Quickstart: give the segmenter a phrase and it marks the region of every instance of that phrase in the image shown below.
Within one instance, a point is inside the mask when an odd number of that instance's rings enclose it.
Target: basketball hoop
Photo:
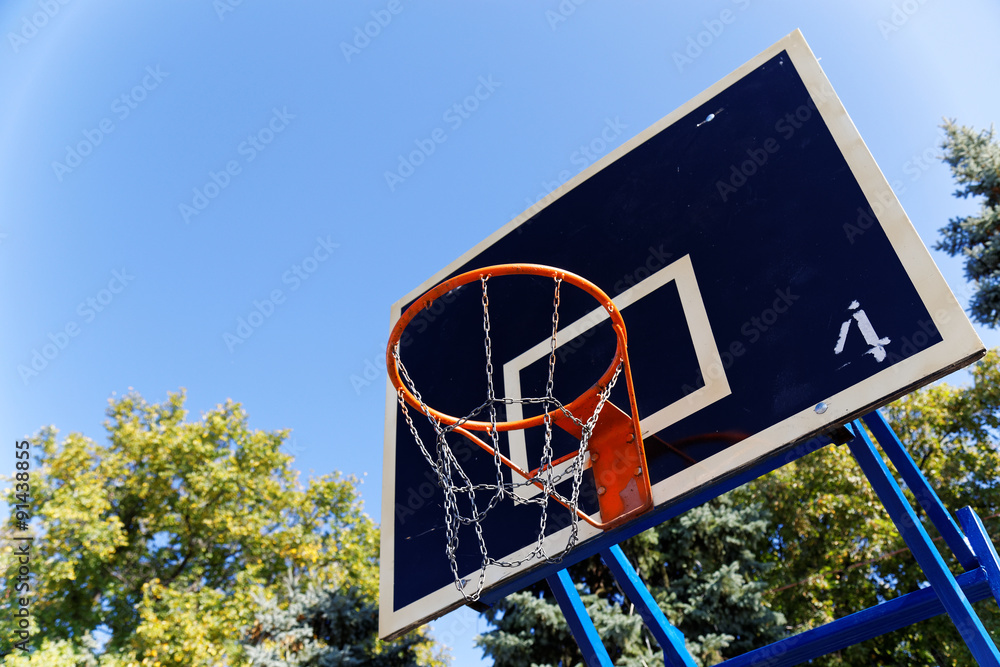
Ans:
[[[484,584],[486,566],[516,567],[534,558],[557,563],[561,556],[549,556],[543,547],[549,497],[569,509],[573,517],[570,534],[562,554],[576,545],[579,519],[603,531],[619,525],[652,508],[652,498],[627,350],[626,326],[619,310],[600,288],[578,275],[552,267],[529,264],[505,264],[474,270],[444,281],[417,299],[402,315],[391,332],[387,348],[387,368],[404,418],[419,448],[437,476],[439,486],[444,490],[448,553],[457,587],[468,600],[477,600]],[[409,323],[438,299],[456,288],[477,281],[481,282],[487,389],[485,401],[465,416],[455,417],[430,407],[424,401],[400,358],[400,340]],[[525,398],[497,397],[494,392],[488,285],[490,278],[515,275],[546,276],[555,282],[547,384],[544,396]],[[591,388],[565,405],[553,395],[561,287],[564,282],[579,288],[599,302],[608,315],[617,340],[616,352],[607,369]],[[516,561],[498,561],[489,557],[480,524],[487,513],[505,497],[518,504],[533,503],[541,507],[538,543],[528,555]],[[527,472],[499,452],[498,433],[544,426],[544,442],[541,465]],[[497,477],[495,484],[473,483],[458,461],[446,437],[454,432],[463,436],[494,458]],[[460,578],[455,554],[460,525],[473,525],[483,558],[477,591],[468,594],[464,589],[467,581]],[[594,475],[601,518],[600,522],[579,508],[580,487],[588,462]],[[497,405],[517,404],[540,404],[544,414],[507,422],[497,420]],[[573,435],[580,443],[577,452],[553,460],[552,435],[553,424]],[[424,445],[407,407],[418,409],[432,423],[437,445],[433,453]],[[629,415],[608,401],[612,389],[623,374],[629,399]],[[514,491],[530,484],[542,491],[541,497],[523,498]],[[478,505],[476,491],[494,492],[484,509]],[[568,497],[556,491],[556,486],[571,479],[573,488]],[[457,501],[462,494],[472,507],[468,517],[462,514]],[[505,482],[502,468],[507,467],[524,481]],[[562,464],[567,464],[560,473],[555,469]],[[486,415],[488,420],[474,418]]]

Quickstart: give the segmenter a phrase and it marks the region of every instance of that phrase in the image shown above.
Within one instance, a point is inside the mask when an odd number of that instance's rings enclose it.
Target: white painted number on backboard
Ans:
[[[882,362],[886,357],[885,345],[887,345],[892,341],[887,337],[879,337],[864,310],[860,308],[859,302],[855,300],[850,304],[849,309],[855,311],[852,317],[842,323],[838,340],[833,352],[838,355],[843,352],[852,321],[856,321],[863,337],[871,347],[864,354],[871,354],[878,362]]]

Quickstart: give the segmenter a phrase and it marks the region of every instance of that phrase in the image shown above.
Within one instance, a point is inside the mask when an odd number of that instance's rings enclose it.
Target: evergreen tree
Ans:
[[[948,164],[959,187],[955,195],[962,198],[982,197],[980,211],[975,215],[953,218],[941,231],[942,237],[934,247],[953,255],[965,256],[965,278],[973,283],[975,291],[970,303],[969,311],[973,319],[984,325],[994,327],[1000,322],[1000,147],[993,129],[978,132],[971,128],[957,125],[949,120],[942,126],[947,135],[942,146],[945,152],[944,162]]]
[[[288,572],[280,595],[271,596],[263,589],[254,596],[257,607],[256,620],[246,640],[249,663],[256,667],[406,667],[434,662],[426,639],[419,634],[412,633],[392,642],[382,642],[377,639],[378,623],[378,608],[357,587],[344,585],[342,581],[334,588],[321,588],[311,581],[314,577],[307,573],[301,578]]]
[[[284,588],[280,596],[269,595],[265,589],[254,593],[253,600],[256,606],[255,621],[246,640],[248,657],[251,665],[262,667],[297,667],[314,664],[325,648],[316,637],[308,620],[319,603],[320,595],[316,587],[311,585],[302,590],[298,578],[290,572],[285,575]]]
[[[690,652],[705,665],[766,644],[784,633],[783,616],[769,609],[763,601],[764,585],[756,581],[766,567],[756,556],[767,549],[768,517],[760,503],[737,504],[729,493],[627,541],[621,545],[670,621],[685,634]],[[485,613],[496,629],[479,637],[478,643],[499,667],[519,667],[526,664],[565,667],[582,664],[582,658],[564,618],[545,583],[509,597]],[[615,664],[637,667],[663,663],[662,653],[603,563],[596,556],[571,567],[570,573]]]

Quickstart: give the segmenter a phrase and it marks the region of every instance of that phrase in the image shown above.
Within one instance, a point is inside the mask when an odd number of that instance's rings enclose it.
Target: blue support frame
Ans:
[[[979,561],[988,578],[991,591],[996,601],[1000,606],[1000,559],[994,546],[979,517],[971,507],[964,507],[958,511],[959,520],[975,553],[979,555]]]
[[[933,589],[928,587],[901,596],[782,640],[725,661],[720,667],[744,667],[752,665],[765,665],[769,667],[789,667],[857,644],[945,613],[945,609]],[[974,602],[989,598],[991,594],[989,584],[983,570],[979,569],[960,575],[957,579],[969,600]]]
[[[547,581],[566,618],[572,633],[580,648],[588,667],[613,667],[613,663],[597,632],[593,623],[567,570],[564,569],[549,577]]]
[[[877,410],[863,417],[863,421],[872,433],[900,475],[943,538],[964,569],[968,570],[978,567],[976,556],[963,536],[958,526],[924,476],[883,415]]]
[[[795,665],[947,612],[978,664],[1000,667],[1000,653],[970,603],[991,597],[1000,605],[1000,558],[978,515],[969,507],[959,510],[957,524],[882,415],[876,411],[865,416],[863,420],[966,572],[954,577],[859,420],[853,423],[854,438],[847,444],[927,578],[929,586],[723,662],[720,667],[763,665],[774,667]],[[696,663],[686,647],[682,633],[671,625],[617,544],[608,545],[602,540],[599,553],[661,647],[666,667],[693,667]],[[612,663],[565,569],[547,578],[590,667],[611,665]],[[734,487],[731,481],[715,496]]]
[[[849,444],[854,455],[927,578],[962,637],[979,664],[1000,667],[1000,653],[935,546],[865,431],[859,422],[855,422],[858,436]],[[882,445],[887,449],[902,449],[897,440]],[[947,511],[940,505],[941,512]]]
[[[670,623],[618,545],[615,545],[602,553],[602,558],[629,599],[634,605],[650,631],[664,652],[664,660],[666,667],[699,667],[686,647],[684,636],[677,628]]]

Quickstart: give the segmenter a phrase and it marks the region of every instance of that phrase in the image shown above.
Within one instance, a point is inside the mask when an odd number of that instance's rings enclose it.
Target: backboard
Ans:
[[[977,359],[984,349],[801,35],[796,31],[594,164],[423,283],[392,307],[392,323],[419,296],[445,279],[476,268],[509,262],[555,266],[587,278],[611,296],[624,318],[654,504],[667,507]],[[401,416],[394,389],[387,390],[382,518],[380,636],[394,636],[464,604],[446,558],[442,493]],[[481,291],[475,284],[450,292],[412,322],[399,352],[429,406],[459,416],[483,401],[486,389]],[[498,394],[514,398],[536,394],[547,375],[552,308],[551,285],[540,279],[519,277],[489,285],[492,351]],[[614,352],[615,337],[594,301],[567,291],[561,301],[555,384],[571,398],[583,392],[606,367]],[[538,533],[537,508],[507,503],[492,509],[482,528],[492,553],[513,558],[533,545]],[[505,433],[500,448],[517,464],[530,470],[539,457],[538,433]],[[540,575],[530,562],[519,568],[488,568],[486,588],[530,584]],[[474,480],[495,478],[493,460],[466,446],[461,461]],[[566,540],[568,511],[554,505],[546,539],[555,553]],[[471,527],[457,556],[464,574],[479,572],[480,556]],[[583,479],[583,507],[597,513],[593,480]],[[527,408],[511,404],[505,419],[520,419]],[[581,524],[581,540],[598,537],[600,530]],[[576,446],[567,435],[555,444],[564,453]],[[434,440],[425,418],[417,421],[427,440]],[[617,387],[610,401],[628,404]],[[519,493],[532,497],[538,489],[524,487]]]

